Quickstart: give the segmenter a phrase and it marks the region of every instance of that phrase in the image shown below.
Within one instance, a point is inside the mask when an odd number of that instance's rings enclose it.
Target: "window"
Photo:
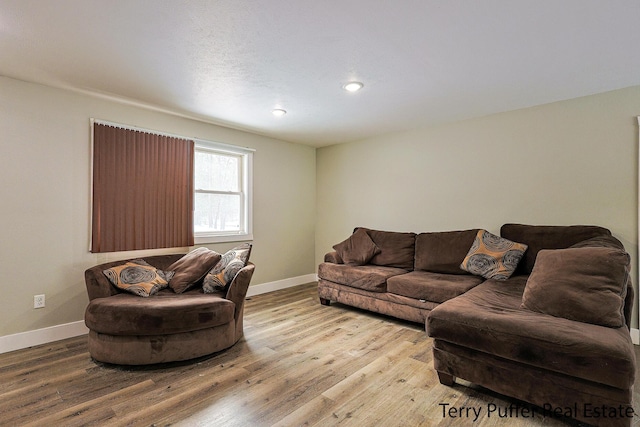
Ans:
[[[194,234],[195,244],[244,240],[252,240],[251,190],[252,150],[205,141],[196,140],[194,167]]]
[[[91,211],[92,231],[89,246],[91,252],[107,252],[189,246],[207,243],[252,240],[252,164],[253,150],[214,142],[187,138],[129,126],[91,119],[92,151],[92,190]]]

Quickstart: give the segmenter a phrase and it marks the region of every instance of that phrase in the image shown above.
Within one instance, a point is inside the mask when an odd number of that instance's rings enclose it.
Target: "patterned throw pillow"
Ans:
[[[220,291],[226,292],[227,288],[230,284],[235,276],[248,262],[252,245],[247,243],[234,248],[225,253],[222,258],[214,268],[204,277],[203,288],[204,293],[212,293]]]
[[[168,282],[173,275],[173,272],[166,272],[157,269],[141,259],[137,259],[124,264],[102,271],[112,284],[118,288],[136,295],[147,297],[156,293],[160,290],[168,287]]]
[[[475,239],[469,251],[460,266],[464,270],[475,275],[479,275],[487,279],[506,280],[512,275],[527,249],[527,245],[511,241],[495,235],[485,230],[479,230]]]

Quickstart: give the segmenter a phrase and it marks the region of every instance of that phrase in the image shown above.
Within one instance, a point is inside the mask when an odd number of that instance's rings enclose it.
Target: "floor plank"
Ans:
[[[580,425],[576,422],[545,417],[538,412],[534,418],[487,416],[485,410],[477,416],[451,417],[443,413],[443,403],[458,407],[485,408],[491,403],[503,408],[521,403],[460,380],[452,387],[440,385],[433,367],[432,342],[426,335],[424,326],[336,304],[329,307],[319,305],[315,283],[252,297],[245,302],[245,337],[227,351],[191,361],[147,367],[125,367],[98,363],[88,356],[86,335],[0,355],[0,426],[67,426],[248,426],[473,426],[558,427]],[[640,399],[636,392],[633,407],[640,413]],[[633,425],[640,427],[640,417],[636,416]]]

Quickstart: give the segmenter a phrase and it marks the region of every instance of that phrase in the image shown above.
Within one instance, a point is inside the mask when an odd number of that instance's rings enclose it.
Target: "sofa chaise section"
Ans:
[[[520,269],[521,274],[504,281],[488,280],[460,296],[442,303],[430,312],[426,324],[428,335],[433,338],[434,367],[438,373],[441,383],[451,385],[458,377],[500,393],[537,405],[547,415],[563,414],[594,425],[611,426],[629,426],[633,385],[636,367],[635,355],[629,332],[629,323],[634,292],[626,270],[626,278],[618,279],[623,299],[618,307],[623,313],[623,323],[615,328],[543,313],[529,309],[523,303],[523,297],[541,251],[545,249],[545,258],[555,250],[570,248],[612,248],[624,251],[623,245],[604,228],[588,226],[533,226],[506,224],[501,231],[502,236],[527,244],[531,252],[526,254]],[[554,302],[559,305],[573,303],[568,300]],[[604,407],[608,413],[596,416]]]

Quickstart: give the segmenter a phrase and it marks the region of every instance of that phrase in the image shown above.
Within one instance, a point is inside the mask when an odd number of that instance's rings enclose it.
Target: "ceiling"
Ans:
[[[0,75],[115,98],[222,125],[284,140],[318,147],[588,95],[640,84],[640,24],[640,1],[631,0],[115,0],[0,0]],[[363,82],[365,88],[354,94],[341,89],[351,79]],[[270,114],[273,108],[284,108],[288,114],[278,118]]]

